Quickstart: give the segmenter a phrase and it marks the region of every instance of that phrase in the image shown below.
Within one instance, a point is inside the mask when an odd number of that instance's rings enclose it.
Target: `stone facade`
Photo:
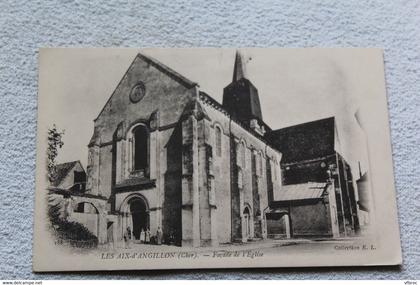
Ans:
[[[278,192],[281,186],[280,168],[281,153],[277,151],[261,138],[257,137],[250,129],[231,119],[228,113],[222,109],[221,105],[205,94],[201,93],[198,101],[205,115],[203,119],[203,127],[206,131],[201,134],[206,142],[209,165],[208,174],[210,178],[210,197],[214,198],[213,207],[215,216],[214,220],[218,233],[213,234],[220,242],[245,241],[255,238],[267,238],[265,213],[268,209],[268,187]],[[219,143],[221,152],[216,149]]]
[[[246,76],[245,66],[238,52],[235,61],[233,80],[224,90],[222,105],[200,90],[198,85],[150,57],[138,54],[94,122],[93,135],[89,143],[86,190],[81,197],[96,199],[100,202],[95,204],[96,212],[73,215],[97,233],[99,242],[121,241],[125,232],[130,229],[133,240],[139,240],[141,231],[150,229],[152,236],[162,230],[164,241],[181,246],[216,246],[222,243],[245,242],[252,240],[281,237],[289,238],[295,235],[324,235],[337,236],[345,230],[349,222],[342,217],[354,220],[355,200],[343,205],[342,212],[337,212],[336,193],[342,193],[342,185],[337,186],[339,191],[330,190],[339,182],[317,166],[311,167],[312,161],[303,156],[296,165],[283,158],[283,135],[281,130],[272,131],[263,121],[257,89]],[[285,204],[275,199],[285,193],[283,185],[322,180],[325,186],[318,196]],[[305,146],[292,145],[293,150],[285,153],[299,155],[306,152]],[[331,143],[331,133],[317,135],[326,139],[325,146]],[[96,213],[100,218],[93,227],[89,217]],[[332,157],[327,154],[325,163]],[[304,175],[299,174],[302,167]]]
[[[117,239],[122,239],[124,232],[129,226],[136,238],[139,230],[149,228],[152,234],[162,228],[164,239],[172,238],[177,245],[198,246],[213,246],[223,243],[266,237],[267,233],[264,213],[268,208],[267,186],[276,189],[280,187],[280,180],[272,182],[271,177],[281,177],[267,172],[280,172],[281,154],[275,150],[250,126],[233,119],[221,105],[199,90],[197,85],[155,60],[139,54],[134,61],[95,121],[93,135],[89,145],[89,155],[87,171],[87,193],[108,197],[108,227],[111,222]],[[134,166],[135,146],[133,132],[139,125],[147,129],[147,168],[137,172]],[[140,103],[133,102],[131,94],[138,84],[143,85]],[[137,210],[133,210],[133,203],[138,204]]]

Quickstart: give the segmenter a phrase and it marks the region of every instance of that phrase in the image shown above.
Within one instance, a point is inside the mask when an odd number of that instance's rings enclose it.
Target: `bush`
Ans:
[[[98,243],[98,238],[94,235],[83,225],[79,223],[67,221],[67,220],[60,217],[60,205],[50,205],[48,211],[49,216],[51,224],[58,238],[59,238],[65,241],[69,241],[73,246],[74,242],[83,242],[88,242],[90,246],[88,247],[96,247]]]

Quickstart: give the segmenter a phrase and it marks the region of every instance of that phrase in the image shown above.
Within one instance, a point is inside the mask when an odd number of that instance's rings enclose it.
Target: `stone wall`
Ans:
[[[74,212],[70,215],[68,219],[70,221],[74,221],[84,225],[89,231],[97,237],[99,236],[99,215],[95,213],[80,213]]]
[[[293,205],[290,210],[292,235],[294,237],[304,237],[309,236],[313,237],[320,236],[332,236],[331,226],[331,222],[329,218],[329,212],[328,205],[322,201],[317,200],[313,202],[308,202],[297,205]]]
[[[121,213],[123,208],[127,211],[127,198],[131,194],[138,194],[145,198],[148,204],[150,220],[150,229],[154,234],[160,226],[166,238],[171,232],[179,243],[182,231],[181,220],[181,197],[182,183],[181,178],[182,154],[182,131],[179,121],[182,113],[190,100],[196,96],[197,92],[195,85],[160,64],[138,54],[117,87],[94,122],[94,132],[89,145],[89,155],[87,171],[88,175],[87,189],[89,193],[109,198],[111,213]],[[149,140],[148,153],[149,160],[147,172],[142,174],[143,180],[147,180],[147,188],[132,183],[133,155],[131,131],[138,123],[146,126],[149,132]],[[141,81],[145,87],[145,95],[139,102],[135,103],[129,98],[132,90]],[[120,217],[119,222],[115,227],[118,232],[118,238],[121,238],[127,221]],[[116,189],[121,185],[125,187]]]
[[[271,175],[271,172],[280,173],[279,164],[282,155],[245,127],[230,119],[225,112],[199,100],[197,88],[182,81],[177,75],[171,74],[140,56],[137,56],[96,120],[93,137],[89,145],[88,192],[109,197],[111,213],[118,213],[127,208],[125,200],[129,194],[137,193],[147,200],[150,213],[150,226],[152,233],[160,226],[166,238],[169,234],[174,236],[178,244],[198,246],[214,245],[235,240],[246,241],[243,215],[246,206],[250,212],[251,233],[250,238],[266,238],[265,212],[268,208],[268,191],[279,191],[281,185],[279,175]],[[131,160],[133,155],[131,131],[137,124],[143,124],[149,129],[148,168],[142,175],[143,182],[152,185],[141,189],[133,181]],[[133,87],[141,81],[145,86],[146,93],[139,103],[130,102],[129,95]],[[216,153],[215,126],[221,129],[222,145],[220,155]],[[122,221],[118,227],[123,232],[125,225]]]
[[[172,233],[175,238],[175,242],[180,245],[182,234],[182,223],[181,218],[182,208],[182,131],[180,127],[178,127],[173,132],[165,148],[166,150],[166,171],[163,172],[163,191],[160,191],[162,196],[161,199],[161,205],[156,205],[156,207],[161,207],[162,217],[162,230],[165,238]]]
[[[239,241],[246,241],[244,219],[245,206],[249,208],[251,216],[251,237],[266,238],[266,224],[264,211],[268,210],[268,191],[279,191],[281,187],[280,168],[281,153],[273,149],[266,143],[240,124],[234,121],[218,106],[213,105],[204,98],[200,97],[202,106],[208,117],[211,125],[209,132],[209,143],[213,149],[216,204],[217,229],[226,229],[227,231],[219,231],[218,235],[220,242]],[[222,129],[222,151],[220,156],[216,155],[215,127]],[[267,170],[267,163],[271,165]],[[269,170],[271,175],[266,175]]]
[[[102,110],[94,122],[94,132],[89,145],[88,178],[88,191],[94,194],[101,194],[107,197],[111,196],[111,189],[114,181],[123,180],[128,174],[127,170],[129,166],[127,160],[130,156],[127,146],[128,145],[127,136],[128,132],[133,125],[140,122],[145,122],[152,128],[161,130],[172,129],[177,123],[188,101],[196,95],[196,88],[182,82],[176,76],[172,76],[167,72],[163,72],[160,67],[150,63],[141,56],[137,56]],[[142,81],[146,89],[144,97],[137,103],[131,102],[129,96],[133,87]],[[161,137],[160,146],[165,146],[170,138],[170,135]],[[156,169],[156,158],[149,164]],[[155,112],[159,110],[159,118],[154,117]],[[114,159],[114,163],[112,154],[114,150],[117,155]],[[151,127],[151,121],[156,126]],[[155,149],[151,153],[156,154]],[[112,169],[113,164],[116,169]]]

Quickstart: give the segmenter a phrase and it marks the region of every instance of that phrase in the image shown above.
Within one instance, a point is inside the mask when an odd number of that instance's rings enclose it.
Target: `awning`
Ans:
[[[310,182],[308,183],[301,184],[285,185],[281,186],[281,190],[277,192],[274,198],[274,202],[281,201],[293,201],[300,200],[317,199],[321,198],[323,194],[326,189],[327,183],[318,183]]]
[[[287,209],[273,208],[274,209],[270,209],[266,214],[266,218],[269,220],[278,220],[284,216],[285,214],[289,214],[289,211]]]
[[[274,209],[270,209],[268,213],[279,214],[288,213],[288,210],[283,208],[272,208]]]

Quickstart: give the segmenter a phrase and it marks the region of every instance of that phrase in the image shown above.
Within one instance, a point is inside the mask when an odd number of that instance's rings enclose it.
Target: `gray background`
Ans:
[[[0,122],[0,279],[101,278],[158,278],[209,279],[217,278],[302,279],[356,278],[360,279],[379,278],[420,279],[420,222],[419,171],[416,164],[420,162],[419,106],[420,68],[420,6],[418,0],[396,1],[237,1],[134,1],[110,1],[102,5],[99,0],[87,1],[2,1],[0,3]],[[32,274],[31,270],[37,95],[37,49],[44,46],[109,47],[193,47],[197,46],[226,47],[242,47],[246,46],[269,47],[384,47],[385,53],[386,75],[399,215],[404,263],[402,267],[384,268],[267,269],[240,270],[125,272],[112,273]]]

